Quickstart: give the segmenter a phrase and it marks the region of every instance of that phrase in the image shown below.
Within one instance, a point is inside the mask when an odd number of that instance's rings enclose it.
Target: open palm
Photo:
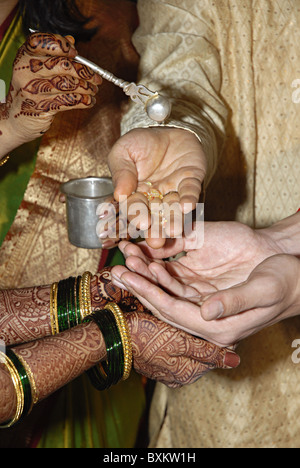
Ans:
[[[126,198],[127,210],[133,214],[128,216],[128,221],[136,228],[142,231],[148,245],[154,248],[159,248],[163,246],[168,235],[172,236],[174,232],[181,233],[183,228],[183,219],[182,212],[189,212],[194,209],[199,199],[206,172],[206,159],[200,143],[194,134],[186,130],[165,127],[161,128],[136,129],[127,133],[116,142],[108,156],[108,162],[115,188],[114,193],[115,198],[119,203]],[[149,201],[145,195],[149,190],[149,184],[163,196],[163,202],[169,204],[176,205],[175,210],[177,214],[175,224],[165,236],[164,229],[160,224],[161,219],[156,219],[158,226],[154,227],[154,221],[151,215],[154,203],[162,203],[161,199]],[[97,228],[98,236],[105,228],[105,219]],[[142,211],[142,215],[137,218],[135,214]]]
[[[163,249],[157,250],[151,249],[145,244],[140,247],[128,242],[121,242],[120,247],[125,256],[127,268],[120,266],[114,268],[112,272],[118,285],[125,287],[159,318],[188,332],[222,345],[221,337],[224,333],[224,325],[228,328],[229,332],[235,328],[237,316],[226,317],[226,325],[224,320],[208,322],[202,318],[199,306],[205,297],[219,290],[226,289],[246,281],[255,267],[269,257],[281,253],[279,248],[266,234],[267,230],[255,231],[244,225],[233,222],[219,222],[215,223],[205,223],[203,247],[195,246],[195,239],[193,235],[186,239],[171,240]],[[177,260],[164,262],[160,259],[178,254],[182,251],[186,251],[186,255]]]

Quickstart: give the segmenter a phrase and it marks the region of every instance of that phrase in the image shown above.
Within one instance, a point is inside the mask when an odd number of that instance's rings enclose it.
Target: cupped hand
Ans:
[[[91,285],[92,308],[100,310],[107,302],[117,302],[124,313],[128,322],[133,345],[134,367],[136,371],[152,379],[161,381],[167,385],[175,387],[191,383],[198,379],[205,373],[214,368],[235,368],[239,363],[239,356],[230,350],[222,349],[201,339],[191,336],[159,320],[144,310],[143,306],[136,298],[126,291],[114,286],[111,282],[111,267],[107,267],[92,278]]]
[[[17,145],[30,141],[40,136],[48,130],[57,112],[73,109],[86,109],[94,105],[95,101],[94,97],[102,80],[89,69],[73,60],[77,54],[74,44],[74,39],[70,36],[64,37],[50,33],[32,33],[18,52],[13,65],[13,73],[10,87],[6,102],[1,107],[1,122],[6,124],[7,131]]]
[[[201,339],[190,335],[159,320],[150,314],[143,312],[134,312],[125,314],[128,323],[132,341],[133,349],[133,365],[135,370],[146,377],[163,383],[169,387],[178,387],[193,383],[209,371],[218,368],[225,369],[229,369],[237,367],[240,361],[239,356],[232,351],[225,348],[221,348]]]
[[[255,268],[250,274],[247,280],[230,288],[223,290],[213,294],[206,300],[202,309],[202,314],[207,320],[211,320],[233,316],[239,314],[242,322],[244,312],[244,317],[256,332],[262,327],[271,325],[286,318],[300,314],[300,259],[294,256],[281,254],[272,256],[266,259]]]
[[[108,156],[108,161],[115,189],[114,194],[115,198],[120,204],[121,210],[125,202],[130,226],[128,233],[131,238],[130,229],[145,238],[148,245],[154,248],[161,248],[165,243],[167,238],[179,236],[183,230],[183,215],[194,210],[199,200],[202,185],[206,172],[206,159],[199,140],[194,134],[187,130],[166,127],[160,128],[137,129],[133,130],[123,136],[116,142]],[[104,218],[98,227],[98,235],[106,231]],[[119,241],[121,237],[115,236],[115,242]]]
[[[120,247],[126,259],[126,267],[120,266],[114,267],[112,271],[113,283],[128,290],[133,294],[155,315],[159,318],[174,326],[201,337],[221,346],[230,346],[254,332],[254,319],[248,315],[232,316],[225,319],[208,321],[207,305],[209,305],[208,297],[219,291],[230,288],[247,280],[253,270],[268,257],[281,253],[279,246],[267,235],[267,230],[256,231],[242,224],[233,222],[217,222],[215,223],[204,223],[204,237],[203,244],[199,246],[199,236],[193,234],[188,238],[176,239],[159,251],[150,248],[144,244],[138,246],[126,241],[120,242]],[[184,250],[187,254],[175,261],[162,261],[163,258],[175,255]]]

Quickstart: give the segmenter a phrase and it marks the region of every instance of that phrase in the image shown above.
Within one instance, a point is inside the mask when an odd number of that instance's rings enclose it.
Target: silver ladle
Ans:
[[[144,106],[145,111],[150,119],[161,124],[170,116],[171,110],[171,104],[168,99],[157,92],[153,92],[143,85],[132,82],[131,83],[118,78],[108,71],[103,69],[94,63],[87,59],[77,55],[74,59],[74,61],[87,66],[106,80],[123,89],[124,93],[131,98],[131,100]]]
[[[77,54],[73,60],[92,69],[96,73],[106,80],[123,89],[124,93],[131,98],[131,100],[143,106],[145,111],[150,119],[158,123],[162,123],[171,115],[171,105],[170,100],[156,92],[150,90],[142,84],[137,85],[135,82],[128,82],[116,77],[110,72],[106,70],[89,60]],[[39,31],[31,29],[28,30],[32,33],[35,33]]]

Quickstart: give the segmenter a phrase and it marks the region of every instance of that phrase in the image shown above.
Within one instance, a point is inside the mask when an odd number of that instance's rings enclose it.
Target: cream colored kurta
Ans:
[[[164,0],[139,0],[140,26],[134,37],[134,43],[141,56],[141,81],[153,89],[159,89],[175,98],[173,115],[168,125],[186,126],[201,138],[209,163],[208,185],[206,197],[206,219],[235,219],[256,227],[265,226],[294,213],[300,206],[300,106],[299,99],[300,73],[300,0]],[[300,338],[300,319],[295,318],[269,328],[241,343],[238,349],[242,361],[239,368],[233,371],[213,371],[195,384],[174,391],[158,384],[153,400],[151,416],[151,446],[162,447],[300,447],[300,365],[292,362],[292,341]],[[134,105],[123,123],[123,133],[134,127],[152,125]]]

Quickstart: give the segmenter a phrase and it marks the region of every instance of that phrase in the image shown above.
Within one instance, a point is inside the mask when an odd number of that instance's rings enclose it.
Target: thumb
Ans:
[[[211,295],[204,300],[201,306],[201,314],[204,320],[208,321],[239,314],[248,310],[260,307],[266,307],[271,305],[267,300],[268,294],[266,294],[266,287],[265,283],[261,277],[256,277],[229,289],[220,291]]]
[[[119,199],[123,196],[129,197],[136,189],[138,184],[138,177],[136,167],[133,161],[128,156],[124,155],[124,151],[120,153],[117,149],[112,149],[109,155],[108,162],[109,167],[111,174],[114,187],[114,197],[116,201],[122,201]]]

